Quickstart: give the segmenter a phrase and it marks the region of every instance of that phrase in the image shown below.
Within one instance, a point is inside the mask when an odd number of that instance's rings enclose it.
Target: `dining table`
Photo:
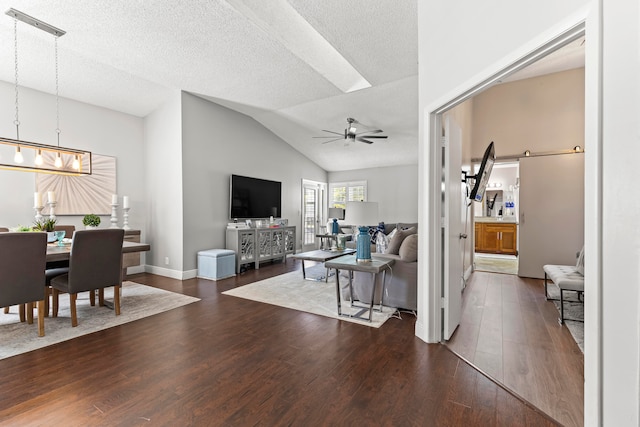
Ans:
[[[47,247],[46,261],[49,262],[69,260],[71,251],[71,244],[65,244],[61,246],[56,243],[49,243]],[[150,250],[150,245],[146,243],[140,243],[136,242],[124,241],[122,251],[123,255],[127,253],[145,252]],[[123,264],[123,269],[130,266]]]

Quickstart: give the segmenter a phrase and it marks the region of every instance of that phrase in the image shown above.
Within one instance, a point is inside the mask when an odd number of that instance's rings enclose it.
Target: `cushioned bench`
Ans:
[[[564,318],[564,291],[577,291],[580,299],[580,297],[584,291],[584,277],[577,266],[557,265],[544,265],[543,267],[545,275],[544,283],[545,287],[545,297],[549,300],[547,285],[548,279],[550,279],[557,285],[560,290],[560,306],[561,315],[558,323],[563,324],[565,320],[570,320],[583,322],[585,320]]]

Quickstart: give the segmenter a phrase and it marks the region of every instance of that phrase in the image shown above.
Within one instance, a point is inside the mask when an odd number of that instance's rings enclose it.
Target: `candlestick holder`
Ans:
[[[49,219],[54,220],[56,220],[55,211],[55,207],[57,204],[57,202],[55,201],[48,201],[47,203],[49,207]]]
[[[34,206],[35,212],[36,212],[35,217],[35,221],[39,223],[40,222],[43,220],[42,210],[44,209],[44,206]]]
[[[112,210],[110,222],[111,222],[110,228],[118,228],[117,224],[118,220],[117,215],[117,207],[120,205],[117,203],[112,203],[111,206],[112,206]]]
[[[129,221],[128,216],[129,218],[129,213],[130,207],[123,207],[123,229],[126,230],[130,230],[131,228],[128,223]]]

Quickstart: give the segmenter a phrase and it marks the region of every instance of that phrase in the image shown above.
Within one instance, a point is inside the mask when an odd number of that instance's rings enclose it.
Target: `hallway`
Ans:
[[[558,312],[552,302],[545,300],[542,280],[524,279],[514,275],[489,273],[476,271],[472,275],[463,295],[463,310],[461,324],[448,344],[451,349],[485,373],[566,426],[579,426],[583,425],[584,367],[583,355],[566,327],[557,324]]]

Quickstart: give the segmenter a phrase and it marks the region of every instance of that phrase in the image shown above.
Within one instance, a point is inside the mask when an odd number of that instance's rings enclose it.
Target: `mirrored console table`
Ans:
[[[276,259],[286,260],[286,255],[295,253],[295,226],[285,226],[274,228],[227,228],[226,233],[226,249],[230,249],[234,251],[236,255],[236,274],[240,273],[242,265],[253,263],[256,269],[259,269],[259,263],[265,261]]]

